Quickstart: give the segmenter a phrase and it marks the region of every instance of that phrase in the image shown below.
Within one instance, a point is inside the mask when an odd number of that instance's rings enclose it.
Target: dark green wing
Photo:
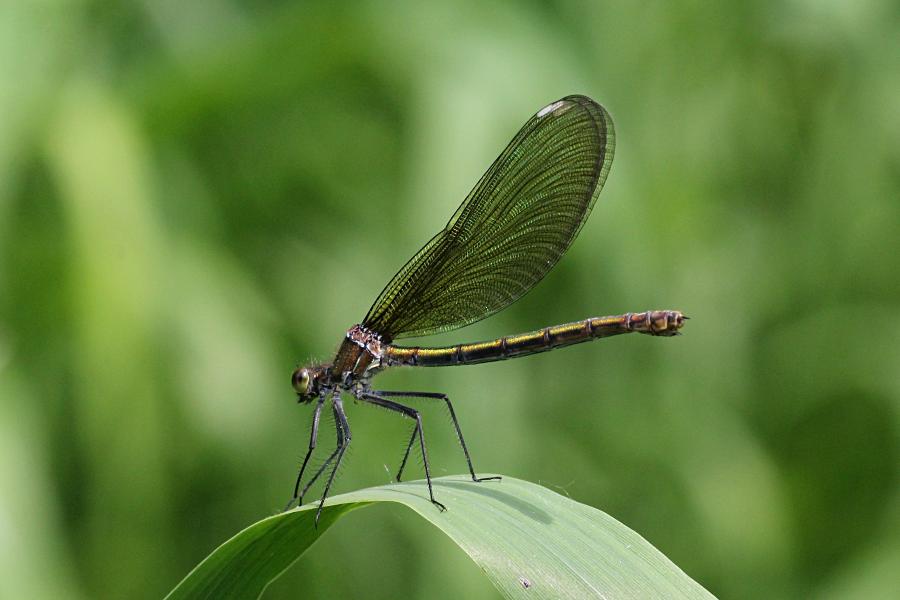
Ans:
[[[442,231],[432,238],[388,283],[366,316],[363,325],[389,339],[427,335],[465,326],[502,310],[530,290],[558,261],[580,231],[604,183],[614,155],[614,130],[611,118],[602,106],[585,96],[568,96],[541,109],[525,124],[476,185]]]

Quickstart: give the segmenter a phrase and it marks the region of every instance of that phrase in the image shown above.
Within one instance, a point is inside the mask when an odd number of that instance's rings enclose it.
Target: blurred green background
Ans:
[[[197,2],[47,2],[5,2],[0,10],[0,595],[4,598],[159,598],[226,537],[285,504],[307,441],[310,408],[297,406],[288,379],[297,363],[330,357],[347,327],[359,321],[386,281],[440,227],[522,123],[544,105],[568,93],[587,93],[608,107],[617,125],[617,155],[606,187],[577,243],[535,291],[498,317],[427,342],[471,341],[586,317],[652,308],[677,308],[694,317],[680,339],[619,338],[516,361],[456,369],[400,370],[379,377],[381,388],[444,391],[454,399],[477,469],[533,480],[608,512],[647,538],[711,592],[726,598],[876,598],[895,594],[900,553],[900,109],[900,12],[893,2],[625,3],[305,3],[204,0]],[[477,598],[497,595],[470,560],[439,533],[399,507],[377,507],[349,515],[268,590],[266,597]],[[390,414],[350,403],[354,440],[337,492],[386,483],[401,457],[409,425]],[[422,404],[435,474],[463,473],[466,468],[442,407]]]

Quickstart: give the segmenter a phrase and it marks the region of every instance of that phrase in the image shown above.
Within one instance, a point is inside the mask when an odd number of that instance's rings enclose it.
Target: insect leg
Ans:
[[[418,428],[416,427],[413,431],[407,446],[397,474],[396,479],[398,482],[401,481],[402,474],[409,456],[410,452],[415,441],[418,433]]]
[[[316,513],[315,522],[317,526],[324,503],[346,450],[352,438],[350,428],[343,407],[339,392],[335,391],[333,396],[332,407],[336,422],[336,426],[338,441],[336,450],[329,459],[329,461],[336,455],[335,464],[331,471]]]
[[[461,446],[473,481],[478,482],[493,480],[501,480],[500,476],[485,477],[481,478],[476,476],[468,450],[457,418],[451,402],[448,396],[442,393],[424,392],[390,391],[376,391],[378,395],[384,397],[407,397],[431,399],[443,400],[446,404],[459,440]],[[409,451],[407,447],[407,453],[400,468],[397,478],[399,482]]]
[[[324,396],[320,396],[317,402],[314,410],[312,426],[311,426],[309,446],[298,475],[293,492],[293,495],[284,510],[287,511],[295,501],[303,497],[299,493],[300,484],[306,467],[315,448],[317,443],[317,437],[320,419],[321,408],[324,402]]]
[[[423,459],[427,485],[431,502],[437,506],[440,510],[446,510],[445,506],[434,498],[431,480],[430,467],[425,446],[421,415],[414,409],[379,396],[373,393],[365,393],[361,395],[360,399],[364,401],[399,413],[409,418],[414,419],[416,423],[413,433],[413,438],[418,437]]]

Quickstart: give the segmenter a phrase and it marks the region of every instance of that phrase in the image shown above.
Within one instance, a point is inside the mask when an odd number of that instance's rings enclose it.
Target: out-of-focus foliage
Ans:
[[[287,379],[296,363],[328,356],[397,268],[440,227],[519,126],[541,106],[568,93],[586,93],[606,105],[617,123],[617,154],[606,188],[573,249],[535,291],[503,314],[436,341],[467,341],[595,315],[651,308],[678,308],[694,317],[679,339],[614,339],[516,361],[455,369],[397,371],[378,379],[383,388],[444,391],[454,398],[477,467],[543,483],[609,513],[641,534],[713,593],[729,598],[883,597],[891,591],[900,552],[900,331],[895,322],[900,309],[900,16],[893,2],[621,3],[227,2],[5,2],[0,16],[0,597],[160,597],[222,540],[285,503],[306,442],[309,408],[296,406]],[[350,515],[268,591],[267,597],[493,597],[492,586],[452,544],[398,509],[372,508],[380,514]],[[400,459],[409,424],[350,403],[354,440],[337,492],[386,482]],[[436,474],[463,472],[464,463],[441,407],[422,405]]]

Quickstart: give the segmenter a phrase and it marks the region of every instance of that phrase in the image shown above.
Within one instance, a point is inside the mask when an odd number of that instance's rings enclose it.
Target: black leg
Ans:
[[[324,402],[324,396],[320,396],[315,407],[313,417],[313,421],[311,429],[309,446],[298,475],[292,497],[283,511],[287,511],[297,499],[302,497],[299,492],[301,482],[305,469],[316,446],[318,430],[319,426],[321,409]]]
[[[336,454],[336,458],[334,466],[331,471],[316,513],[315,522],[316,528],[318,523],[324,503],[346,450],[351,440],[351,434],[349,424],[346,418],[339,393],[335,391],[332,402],[332,406],[336,422],[337,438],[337,447],[332,456]]]
[[[447,406],[468,466],[473,481],[478,482],[493,480],[500,480],[501,476],[496,476],[480,478],[476,476],[467,447],[451,402],[448,396],[442,393],[424,392],[388,391],[377,391],[376,394],[383,397],[407,397],[433,399],[443,400]],[[410,439],[410,446],[408,447],[398,474],[397,479],[399,481],[409,453],[413,441]]]
[[[411,436],[407,446],[396,477],[396,481],[401,481],[402,474],[407,461],[411,450],[417,436],[418,430],[419,429],[415,428],[414,429]]]
[[[306,494],[331,463],[337,455],[340,449],[340,439],[339,437],[338,445],[335,449],[326,459],[302,489],[299,495],[299,502],[302,506],[303,499],[306,495]]]
[[[443,511],[447,508],[434,498],[431,480],[430,468],[425,445],[421,418],[417,410],[411,408],[379,396],[373,393],[365,393],[359,398],[363,401],[392,410],[417,421],[413,433],[413,440],[417,436],[419,441],[423,459],[427,485],[431,502]],[[404,458],[404,464],[409,452],[409,447]]]
[[[336,414],[333,411],[335,422],[337,440],[335,449],[319,467],[315,473],[305,485],[299,495],[300,504],[308,491],[315,483],[318,479],[327,469],[338,454],[341,448],[343,431],[339,426],[339,420]]]

